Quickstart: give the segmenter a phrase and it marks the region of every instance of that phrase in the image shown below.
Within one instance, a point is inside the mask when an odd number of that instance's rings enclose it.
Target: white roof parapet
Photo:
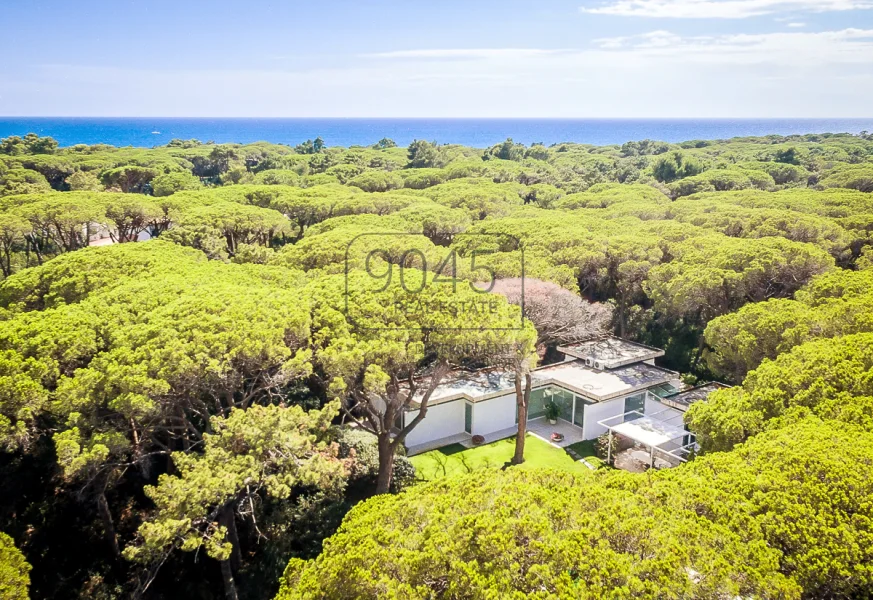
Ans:
[[[610,370],[600,370],[587,366],[583,360],[574,360],[543,367],[534,371],[535,387],[547,385],[557,385],[596,402],[600,402],[635,393],[669,381],[675,374],[671,371],[645,363],[633,364]]]
[[[586,365],[599,369],[612,369],[627,365],[654,359],[665,354],[664,350],[615,337],[592,340],[564,346],[558,346],[557,350],[569,356],[583,360]]]
[[[504,395],[514,389],[514,373],[506,370],[491,368],[474,371],[459,370],[448,373],[432,394],[428,405],[432,406],[461,399],[476,402]],[[420,389],[416,395],[416,400],[421,398],[424,392]],[[417,402],[413,402],[416,407]]]

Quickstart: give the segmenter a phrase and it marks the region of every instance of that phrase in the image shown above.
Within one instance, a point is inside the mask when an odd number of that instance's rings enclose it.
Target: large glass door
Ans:
[[[465,425],[464,429],[466,433],[470,434],[472,431],[472,404],[465,401]]]
[[[628,413],[632,411],[636,411],[636,414],[626,414],[624,418],[625,422],[634,420],[640,418],[645,412],[645,391],[644,393],[626,397],[624,403],[624,412]]]
[[[559,418],[571,422],[573,417],[573,394],[558,387],[552,386],[538,389],[531,392],[528,408],[528,420],[532,420],[545,416],[546,412],[546,408],[551,402],[555,403],[559,410]],[[518,421],[518,416],[516,413],[516,424]]]
[[[559,388],[554,388],[554,394],[552,399],[559,408],[559,418],[566,421],[571,422],[573,417],[573,399],[574,395],[570,392]]]

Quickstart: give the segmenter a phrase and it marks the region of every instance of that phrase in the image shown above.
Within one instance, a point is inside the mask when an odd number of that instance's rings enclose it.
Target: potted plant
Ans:
[[[548,420],[550,424],[555,425],[560,412],[559,407],[551,400],[545,407],[545,415]]]

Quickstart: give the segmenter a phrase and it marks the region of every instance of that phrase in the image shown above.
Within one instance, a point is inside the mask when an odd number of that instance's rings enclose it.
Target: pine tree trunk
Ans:
[[[11,274],[11,259],[10,250],[7,246],[4,250],[4,254],[5,258],[3,267],[3,271],[4,277],[9,277]]]
[[[619,303],[619,313],[618,317],[619,321],[619,337],[624,338],[626,335],[626,308],[623,299]]]
[[[235,517],[232,503],[228,503],[222,510],[219,516],[219,524],[225,527],[227,531],[227,541],[231,543],[232,548],[231,555],[229,559],[230,565],[234,572],[238,571],[242,566],[242,561],[238,534],[235,522]]]
[[[98,511],[104,528],[104,534],[115,556],[119,557],[121,553],[114,524],[105,494],[105,492],[100,492],[97,498]]]
[[[520,375],[516,374],[515,383],[518,418],[518,424],[515,448],[515,452],[511,462],[516,465],[524,463],[524,453],[526,433],[526,426],[528,411],[528,404],[527,399],[529,396],[526,392],[522,390],[522,385]]]
[[[389,492],[393,476],[394,462],[394,449],[390,439],[390,433],[386,433],[378,435],[379,467],[376,490],[376,494],[383,494]]]
[[[705,346],[705,339],[702,332],[701,332],[699,341],[694,358],[691,364],[691,370],[692,372],[696,371],[699,362],[702,356],[703,351]]]
[[[220,562],[225,592],[225,596],[227,600],[238,600],[238,596],[237,592],[230,560],[222,560]]]

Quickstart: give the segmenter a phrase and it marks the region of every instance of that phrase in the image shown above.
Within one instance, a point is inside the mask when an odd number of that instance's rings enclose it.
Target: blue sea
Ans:
[[[526,144],[572,142],[600,145],[619,144],[632,140],[650,139],[671,142],[699,139],[716,139],[773,134],[835,133],[873,131],[873,118],[837,119],[472,119],[256,118],[106,118],[0,117],[0,138],[32,132],[57,139],[62,146],[103,143],[119,146],[151,147],[165,144],[174,138],[188,139],[195,138],[203,141],[247,143],[262,141],[294,145],[320,135],[330,146],[371,145],[385,136],[404,146],[417,139],[485,148],[509,138]]]

